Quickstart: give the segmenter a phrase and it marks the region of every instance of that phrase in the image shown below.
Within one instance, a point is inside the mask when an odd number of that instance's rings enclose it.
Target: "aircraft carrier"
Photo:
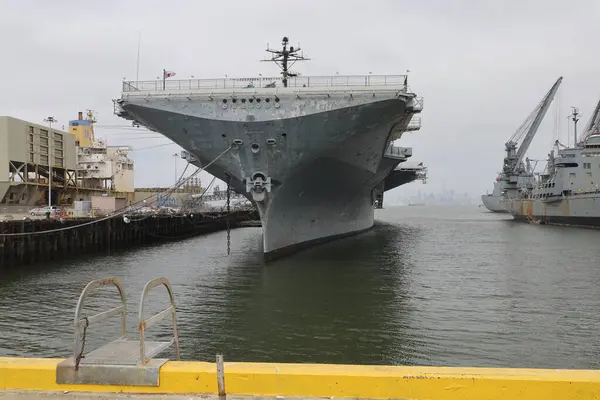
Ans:
[[[407,131],[420,129],[423,101],[408,89],[408,75],[322,76],[301,76],[288,70],[295,62],[307,60],[284,36],[281,49],[266,49],[272,56],[267,60],[281,67],[281,77],[270,77],[175,80],[167,79],[174,74],[163,71],[163,80],[123,82],[121,98],[115,101],[115,114],[164,135],[185,149],[192,157],[191,162],[227,183],[235,191],[242,193],[258,207],[263,229],[263,250],[268,260],[316,243],[368,230],[374,223],[374,210],[381,202],[384,191],[415,180],[425,178],[426,168],[421,166],[409,168],[400,165],[412,156],[412,149],[393,145]]]

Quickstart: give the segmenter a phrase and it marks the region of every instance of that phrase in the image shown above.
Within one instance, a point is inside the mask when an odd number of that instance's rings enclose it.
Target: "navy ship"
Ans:
[[[574,107],[571,117],[574,124],[573,132],[575,145],[571,147],[566,146],[558,141],[555,142],[555,148],[550,152],[544,173],[539,175],[533,188],[520,188],[518,198],[505,198],[507,208],[515,220],[522,220],[535,223],[587,227],[600,227],[600,103],[599,101],[579,141],[577,135],[577,123],[579,119],[579,111]]]
[[[402,163],[412,156],[412,149],[393,145],[405,132],[419,129],[421,125],[419,114],[423,108],[423,100],[409,90],[407,75],[321,76],[302,76],[289,70],[294,63],[307,60],[299,47],[290,46],[288,38],[284,36],[281,49],[267,49],[271,56],[268,60],[281,68],[281,76],[270,78],[266,77],[176,80],[167,79],[171,74],[163,71],[163,80],[123,82],[121,98],[115,101],[115,114],[160,133],[185,149],[192,158],[191,162],[228,184],[229,188],[245,195],[259,210],[263,231],[263,251],[268,260],[323,241],[358,233],[370,229],[374,224],[374,209],[381,205],[385,191],[418,179],[426,180],[426,167],[403,167]]]

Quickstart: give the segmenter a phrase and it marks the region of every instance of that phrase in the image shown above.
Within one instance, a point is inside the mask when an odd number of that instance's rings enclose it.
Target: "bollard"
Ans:
[[[225,384],[224,377],[224,370],[223,355],[217,355],[216,358],[217,372],[218,392],[219,400],[226,400]]]

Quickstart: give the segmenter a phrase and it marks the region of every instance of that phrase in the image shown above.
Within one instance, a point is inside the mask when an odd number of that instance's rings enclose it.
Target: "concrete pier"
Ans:
[[[16,220],[0,222],[0,234],[9,234],[4,236],[0,235],[0,269],[18,265],[31,264],[43,261],[59,260],[81,254],[104,252],[169,240],[178,240],[192,237],[196,235],[227,229],[227,214],[223,213],[204,214],[131,216],[127,222],[121,216],[93,223],[94,219],[80,219]],[[253,211],[237,211],[229,215],[231,229],[239,227],[241,222],[258,219],[258,215]],[[40,232],[51,231],[47,233]]]
[[[122,399],[133,400],[221,400],[218,395],[206,395],[208,394],[196,395],[159,394],[155,395],[151,394],[136,395],[120,393],[101,393],[79,392],[43,392],[21,391],[2,391],[0,388],[0,399],[5,400],[120,400]],[[276,396],[247,396],[239,395],[231,396],[226,396],[230,400],[282,400]],[[286,400],[312,399],[306,397],[286,397]]]
[[[335,398],[392,399],[422,399],[434,400],[457,399],[465,400],[594,399],[600,398],[600,371],[584,370],[512,369],[478,368],[333,365],[248,363],[225,362],[224,367],[224,384],[226,396],[235,399],[245,396],[256,398],[270,397]],[[56,384],[56,367],[63,359],[36,359],[0,358],[0,398],[37,399],[77,398],[86,399],[117,399],[124,398],[163,399],[194,398],[199,395],[204,399],[217,397],[218,389],[216,364],[204,362],[185,362],[169,361],[160,368],[160,384],[154,387],[144,386],[82,385]]]

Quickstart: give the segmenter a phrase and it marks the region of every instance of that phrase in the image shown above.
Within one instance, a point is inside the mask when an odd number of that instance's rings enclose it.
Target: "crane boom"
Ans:
[[[519,128],[513,135],[505,145],[507,154],[505,158],[503,171],[506,176],[517,175],[522,168],[522,161],[534,137],[537,132],[542,121],[561,83],[563,78],[560,77],[541,101]],[[517,151],[518,141],[523,138],[523,139]]]
[[[600,101],[599,101],[586,127],[582,136],[581,141],[585,141],[591,134],[595,133],[600,132]]]

